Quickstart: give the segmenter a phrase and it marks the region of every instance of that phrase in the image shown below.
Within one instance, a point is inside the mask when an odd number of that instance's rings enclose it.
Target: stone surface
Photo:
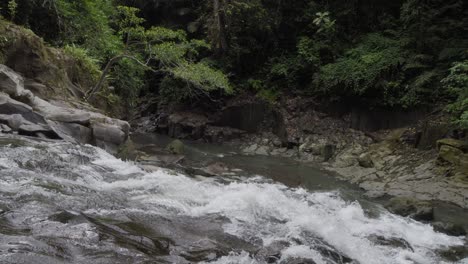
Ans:
[[[74,123],[79,124],[85,126],[89,126],[90,122],[91,116],[89,113],[82,111],[75,111],[77,112],[67,113],[63,113],[65,112],[49,115],[48,114],[47,119],[64,123]]]
[[[57,139],[61,139],[57,133],[48,126],[46,126],[38,124],[23,124],[18,128],[18,132],[20,135],[33,136],[37,136],[41,137],[45,136],[46,138]]]
[[[455,165],[459,165],[460,163],[461,156],[463,155],[463,151],[457,148],[447,145],[442,145],[439,150],[439,159],[450,163]]]
[[[464,152],[467,152],[468,150],[468,142],[460,140],[458,140],[450,138],[446,138],[437,141],[437,149],[439,149],[443,146],[448,146],[456,148]]]
[[[358,162],[361,167],[368,168],[372,168],[374,165],[372,158],[370,153],[362,153],[358,158]]]
[[[182,139],[199,139],[203,137],[206,126],[208,124],[209,120],[206,116],[200,115],[188,112],[180,112],[172,114],[168,118],[168,134],[170,137]]]
[[[60,137],[66,140],[70,141],[74,141],[81,144],[92,144],[93,134],[90,128],[82,125],[73,123],[69,123],[55,122],[51,121],[49,124]]]
[[[23,77],[18,74],[14,71],[8,67],[2,64],[0,64],[0,91],[2,91],[10,95],[15,96],[19,96],[23,94],[24,90],[24,82]]]
[[[427,201],[420,201],[416,199],[412,198],[404,197],[396,197],[392,198],[386,206],[387,209],[393,213],[403,216],[408,216],[413,218],[416,220],[422,220],[429,221],[433,220],[434,214],[434,209],[432,203]]]
[[[96,141],[107,142],[117,145],[123,144],[126,141],[127,137],[126,133],[119,127],[115,125],[100,123],[91,124],[93,136]]]
[[[171,153],[180,155],[184,153],[184,147],[185,149],[183,142],[179,140],[174,140],[166,146],[166,150]]]
[[[0,132],[3,133],[12,133],[13,131],[10,127],[4,124],[0,124]]]
[[[0,114],[7,115],[19,114],[26,120],[33,123],[37,123],[46,124],[46,122],[43,116],[33,111],[32,107],[28,105],[15,100],[11,98],[8,95],[0,93]]]

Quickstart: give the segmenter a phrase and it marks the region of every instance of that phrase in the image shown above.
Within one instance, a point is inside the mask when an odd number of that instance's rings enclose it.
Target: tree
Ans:
[[[146,30],[142,25],[145,20],[137,16],[139,9],[125,6],[118,6],[119,19],[118,26],[119,29],[118,34],[124,42],[124,48],[122,52],[112,57],[107,63],[103,70],[98,82],[86,95],[86,99],[90,100],[102,87],[110,70],[116,63],[125,58],[135,62],[149,71],[165,73],[181,79],[190,84],[188,88],[197,89],[204,92],[208,92],[216,89],[220,89],[228,93],[232,92],[228,79],[221,71],[217,70],[202,62],[196,62],[199,48],[209,48],[208,44],[200,40],[194,40],[188,41],[185,32],[180,30],[176,31],[161,27],[152,27]]]

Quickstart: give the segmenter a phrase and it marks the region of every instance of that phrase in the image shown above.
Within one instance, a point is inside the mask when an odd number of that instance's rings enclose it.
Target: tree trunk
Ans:
[[[225,20],[224,13],[220,11],[222,10],[220,0],[213,0],[213,4],[214,26],[214,40],[213,38],[214,49],[217,55],[221,55],[225,53],[228,49],[228,44],[226,39],[225,24]],[[225,7],[224,5],[223,8]]]
[[[99,79],[97,84],[85,95],[85,100],[90,100],[102,87],[106,79],[106,77],[108,73],[114,64],[121,59],[126,58],[133,60],[139,64],[147,68],[148,68],[148,65],[142,62],[135,57],[130,55],[125,54],[121,54],[116,56],[109,60],[109,61],[106,65]],[[153,71],[155,70],[151,69],[149,69]]]

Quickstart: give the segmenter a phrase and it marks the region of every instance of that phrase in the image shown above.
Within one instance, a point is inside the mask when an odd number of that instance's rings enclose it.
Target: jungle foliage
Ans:
[[[461,0],[399,0],[395,1],[373,0],[299,0],[293,1],[267,0],[10,0],[5,0],[0,5],[3,17],[30,28],[53,45],[64,47],[77,56],[90,56],[85,62],[91,70],[104,69],[108,61],[119,54],[131,55],[139,60],[124,58],[113,66],[107,80],[121,97],[134,99],[146,93],[157,94],[169,101],[206,100],[213,97],[222,97],[233,92],[241,93],[248,92],[273,102],[280,99],[282,94],[298,94],[374,108],[403,109],[430,106],[446,106],[460,125],[467,126],[467,92],[466,71],[468,55],[468,2]]]

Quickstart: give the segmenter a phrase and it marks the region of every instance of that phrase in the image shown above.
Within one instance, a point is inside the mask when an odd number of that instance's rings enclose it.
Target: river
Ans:
[[[379,202],[366,199],[358,188],[338,180],[318,167],[302,165],[286,159],[241,155],[233,148],[197,143],[187,144],[187,164],[203,164],[220,160],[234,169],[217,177],[190,176],[176,170],[157,168],[151,172],[144,170],[137,163],[123,161],[94,146],[81,146],[59,141],[41,141],[11,136],[0,138],[0,263],[115,263],[318,263],[405,264],[468,263],[468,258],[456,254],[468,246],[466,237],[455,237],[435,232],[431,225],[394,215],[385,210]],[[134,139],[138,145],[163,144],[157,136],[140,136]]]

